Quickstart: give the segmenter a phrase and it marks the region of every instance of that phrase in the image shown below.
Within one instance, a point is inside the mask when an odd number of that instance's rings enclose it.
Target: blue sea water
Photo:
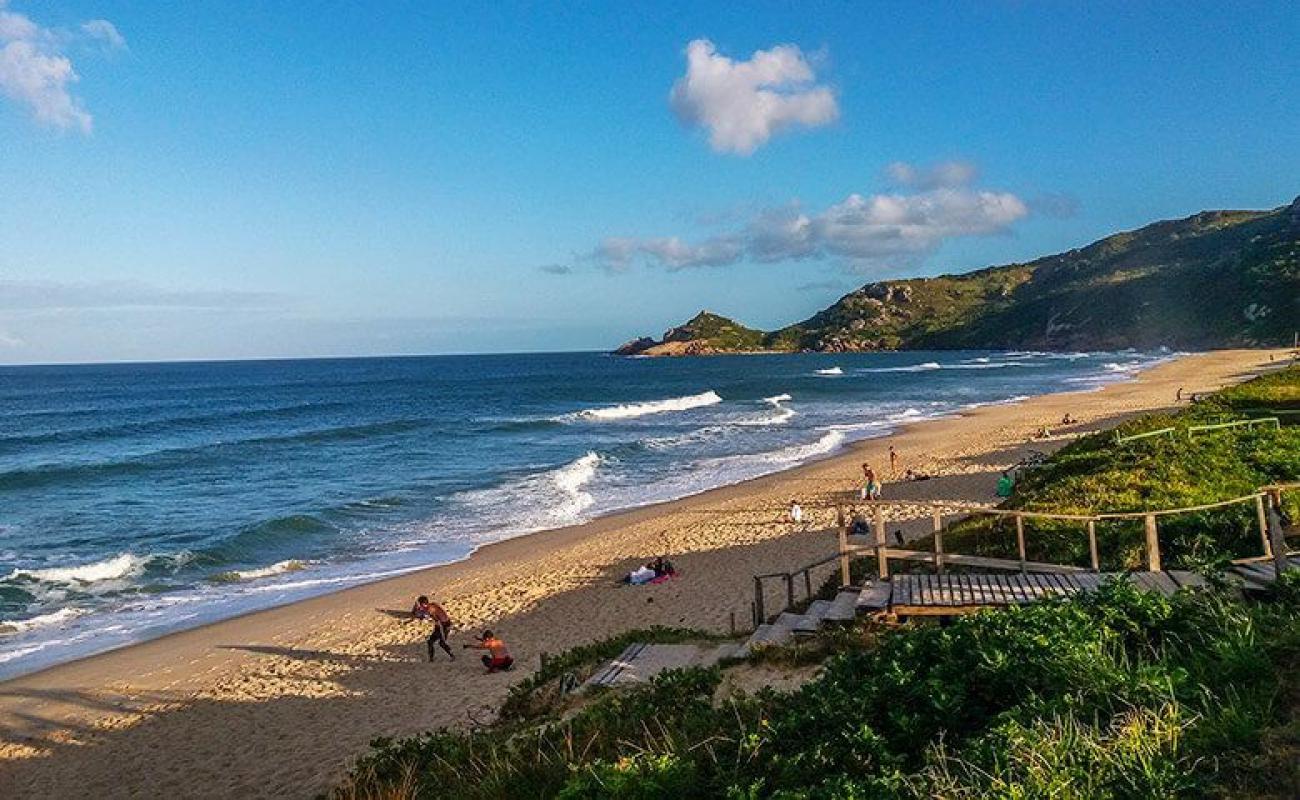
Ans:
[[[479,544],[696,492],[786,468],[833,452],[849,441],[886,434],[904,422],[954,413],[965,407],[1121,381],[1169,353],[936,352],[773,355],[678,359],[627,359],[592,353],[0,368],[0,676],[10,676],[182,628],[468,555]]]

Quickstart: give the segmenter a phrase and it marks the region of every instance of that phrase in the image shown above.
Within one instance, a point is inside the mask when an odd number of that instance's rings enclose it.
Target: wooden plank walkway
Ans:
[[[1103,582],[1121,576],[1143,590],[1170,596],[1180,589],[1206,586],[1205,579],[1193,572],[1176,570],[1158,572],[1100,573],[1073,572],[1067,573],[973,574],[895,574],[887,583],[873,582],[863,587],[864,594],[869,592],[875,601],[872,605],[878,607],[886,606],[896,614],[909,616],[961,614],[992,606],[1024,605],[1053,597],[1064,597],[1083,592],[1095,591]],[[889,594],[887,604],[880,601],[887,586]],[[1257,584],[1260,576],[1250,578]]]

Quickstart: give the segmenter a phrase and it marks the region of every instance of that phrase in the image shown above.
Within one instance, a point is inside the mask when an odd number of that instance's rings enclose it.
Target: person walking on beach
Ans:
[[[418,620],[427,620],[433,622],[433,629],[427,640],[428,659],[431,663],[435,657],[435,646],[439,647],[448,655],[450,660],[454,660],[454,654],[450,647],[447,639],[452,625],[451,617],[440,604],[431,601],[427,596],[421,595],[412,610],[412,616]]]
[[[478,649],[488,651],[480,658],[489,673],[511,669],[514,663],[503,640],[499,638],[490,630],[484,630],[480,636],[476,638],[476,643],[462,645],[467,649]]]
[[[898,477],[898,455],[893,445],[890,445],[888,449],[891,479]]]
[[[874,471],[867,462],[862,465],[864,476],[864,486],[861,493],[861,500],[879,500],[881,493],[881,486]]]

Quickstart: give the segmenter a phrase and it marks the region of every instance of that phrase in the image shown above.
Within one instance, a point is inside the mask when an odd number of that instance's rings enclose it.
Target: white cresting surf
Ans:
[[[622,359],[595,353],[4,369],[0,412],[0,678],[183,628],[463,557],[485,543],[728,485],[829,455],[853,440],[884,435],[904,424],[1047,392],[1098,388],[1172,356],[1167,353],[917,352],[763,355],[734,358]]]
[[[689,410],[721,403],[723,399],[715,392],[711,390],[698,394],[651,401],[624,404],[611,407],[585,409],[572,416],[583,419],[602,420],[612,420],[627,419],[649,415]]]

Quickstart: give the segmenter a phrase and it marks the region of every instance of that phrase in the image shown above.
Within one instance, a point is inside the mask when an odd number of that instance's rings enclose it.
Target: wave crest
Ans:
[[[722,403],[722,399],[713,389],[699,394],[637,403],[622,404],[617,406],[586,409],[567,416],[571,418],[605,421],[632,418],[653,414],[681,411]]]

